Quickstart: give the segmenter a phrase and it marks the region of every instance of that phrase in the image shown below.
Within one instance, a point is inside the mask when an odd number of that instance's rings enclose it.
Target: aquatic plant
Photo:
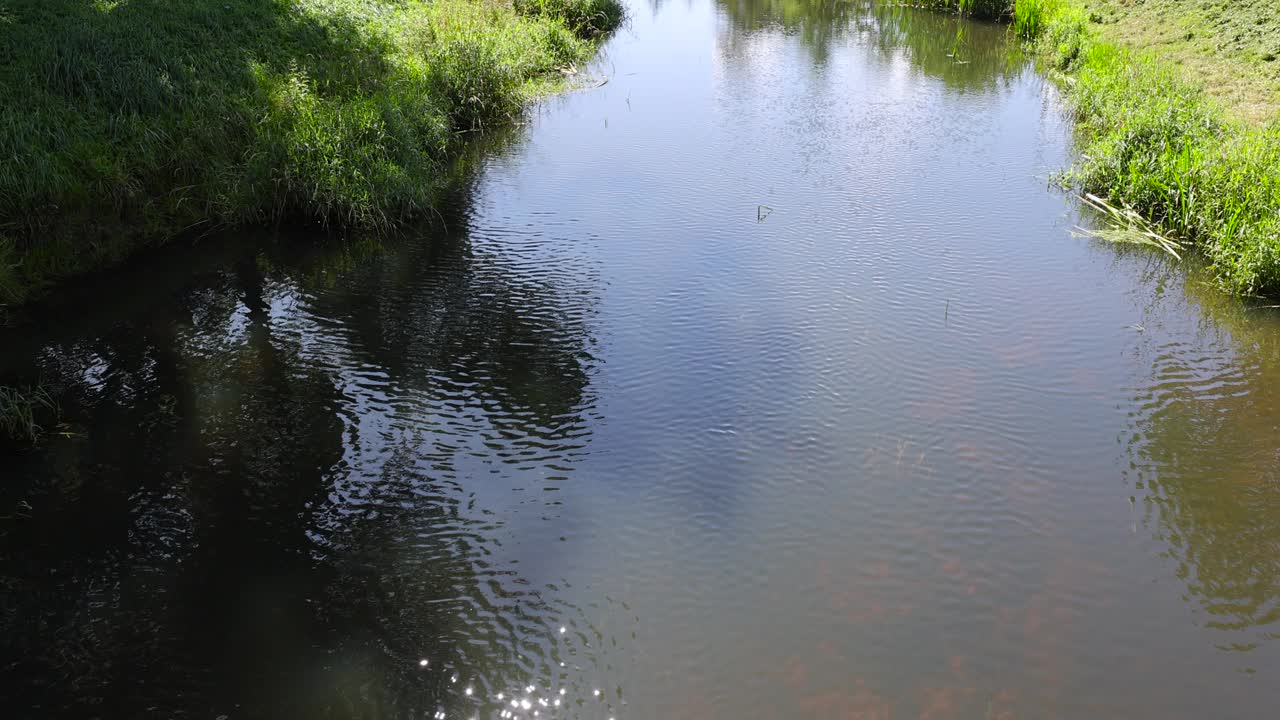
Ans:
[[[1152,223],[1131,208],[1118,208],[1101,198],[1087,193],[1081,196],[1081,201],[1101,214],[1105,221],[1101,227],[1079,230],[1082,234],[1111,242],[1143,245],[1157,248],[1169,254],[1175,258],[1180,260],[1184,245],[1176,239],[1163,234]]]

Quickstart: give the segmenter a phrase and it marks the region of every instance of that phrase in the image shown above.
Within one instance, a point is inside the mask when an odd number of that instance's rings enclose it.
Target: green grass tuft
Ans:
[[[1049,17],[1057,8],[1058,0],[1018,0],[1013,7],[1011,15],[1012,28],[1019,37],[1030,40],[1040,36]]]
[[[47,390],[40,388],[0,386],[0,437],[28,442],[33,442],[41,435],[42,428],[38,421],[41,415],[56,413],[57,405]]]

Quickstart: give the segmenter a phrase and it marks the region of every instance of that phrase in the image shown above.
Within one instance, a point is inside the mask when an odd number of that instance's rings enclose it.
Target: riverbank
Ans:
[[[1197,248],[1207,256],[1222,287],[1238,295],[1274,295],[1280,293],[1280,117],[1274,100],[1280,76],[1272,67],[1280,50],[1280,19],[1261,2],[1208,8],[1161,0],[1137,4],[1123,0],[939,0],[939,5],[984,17],[1010,20],[1012,30],[1034,45],[1062,80],[1080,126],[1078,163],[1061,177],[1072,190],[1094,195],[1118,211],[1112,214],[1122,225],[1106,233],[1107,237],[1155,244],[1168,249]]]
[[[57,280],[114,264],[142,247],[221,226],[272,221],[287,217],[378,230],[428,210],[445,181],[450,160],[468,133],[511,119],[532,97],[555,90],[593,51],[596,38],[621,23],[624,8],[615,0],[271,0],[107,1],[11,0],[0,6],[0,155],[7,159],[0,171],[0,311],[39,295]]]
[[[634,17],[607,45],[607,87],[561,95],[539,107],[536,120],[467,145],[478,166],[439,207],[445,217],[376,243],[321,242],[310,227],[247,228],[146,253],[25,310],[37,323],[0,334],[0,363],[18,383],[46,382],[63,416],[34,448],[0,454],[1,643],[8,706],[55,718],[309,719],[510,716],[512,696],[592,719],[829,718],[1265,718],[1275,705],[1280,582],[1280,487],[1275,408],[1280,407],[1280,313],[1212,290],[1191,266],[1143,249],[1068,238],[1075,199],[1045,187],[1045,173],[1070,163],[1075,139],[1054,92],[1006,28],[883,3],[704,0],[629,4]]]
[[[1153,224],[1154,230],[1181,244],[1204,251],[1224,287],[1238,294],[1274,295],[1280,291],[1280,116],[1262,123],[1254,113],[1237,115],[1207,92],[1204,82],[1152,47],[1127,47],[1099,27],[1100,15],[1071,0],[1017,0],[1014,17],[1058,71],[1063,72],[1081,129],[1079,162],[1064,179],[1082,192],[1106,197],[1111,204],[1136,211]],[[1267,18],[1270,26],[1280,26],[1280,18]]]

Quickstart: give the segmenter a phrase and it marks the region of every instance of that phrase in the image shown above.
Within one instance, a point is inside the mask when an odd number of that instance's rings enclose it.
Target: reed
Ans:
[[[42,415],[56,413],[57,406],[52,396],[46,389],[39,387],[12,387],[0,386],[0,437],[28,442],[33,442],[43,433],[39,420]]]
[[[1043,31],[1049,16],[1056,8],[1057,0],[1018,0],[1014,3],[1010,13],[1012,30],[1021,38],[1031,40],[1038,38]]]
[[[1181,253],[1185,248],[1184,244],[1176,239],[1161,233],[1155,225],[1131,208],[1118,208],[1103,199],[1087,193],[1079,197],[1082,203],[1098,212],[1104,221],[1101,227],[1076,229],[1080,234],[1115,243],[1124,243],[1142,245],[1159,249],[1167,253],[1176,259],[1181,259]]]

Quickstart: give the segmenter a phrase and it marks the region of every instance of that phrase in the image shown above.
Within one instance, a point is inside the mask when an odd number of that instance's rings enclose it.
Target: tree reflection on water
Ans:
[[[342,244],[323,250],[283,241],[262,250],[230,240],[209,253],[207,268],[166,284],[163,259],[120,282],[139,282],[122,307],[96,308],[13,356],[39,357],[35,371],[60,390],[68,426],[34,451],[11,458],[3,492],[8,522],[3,526],[5,663],[10,702],[49,715],[93,713],[106,716],[423,717],[444,708],[479,709],[512,688],[555,683],[582,694],[556,660],[574,651],[587,627],[576,609],[551,599],[496,557],[504,521],[484,507],[464,481],[496,471],[517,487],[567,474],[588,437],[592,290],[584,267],[538,273],[536,248],[523,255],[512,238],[472,237],[464,189],[446,226],[370,254]]]

